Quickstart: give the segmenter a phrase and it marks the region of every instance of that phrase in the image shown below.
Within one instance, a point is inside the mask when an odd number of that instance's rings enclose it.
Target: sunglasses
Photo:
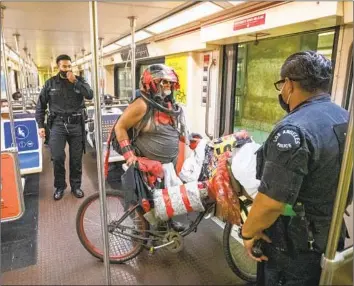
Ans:
[[[286,80],[285,79],[281,79],[283,80],[280,80],[274,83],[274,85],[277,91],[281,91],[282,88]],[[294,81],[300,81],[304,79],[301,78],[297,79],[289,78],[289,80]]]
[[[282,88],[285,82],[285,79],[281,79],[283,80],[280,80],[274,83],[274,85],[277,91],[281,91]]]
[[[173,84],[169,81],[167,80],[162,79],[164,80],[161,80],[161,84],[165,85],[169,84],[169,85]]]

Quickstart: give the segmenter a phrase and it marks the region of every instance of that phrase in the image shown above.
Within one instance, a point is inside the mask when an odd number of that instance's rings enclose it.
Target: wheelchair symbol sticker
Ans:
[[[16,138],[22,140],[27,138],[29,134],[29,129],[24,125],[19,125],[17,126],[16,126],[15,130]]]

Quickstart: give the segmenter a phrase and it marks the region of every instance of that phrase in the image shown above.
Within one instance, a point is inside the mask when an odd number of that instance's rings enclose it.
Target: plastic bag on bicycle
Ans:
[[[155,189],[153,195],[155,214],[155,216],[162,220],[166,221],[175,216],[185,214],[191,212],[201,212],[205,210],[201,200],[206,197],[207,193],[203,192],[202,186],[196,182],[189,182],[189,183],[163,189]]]

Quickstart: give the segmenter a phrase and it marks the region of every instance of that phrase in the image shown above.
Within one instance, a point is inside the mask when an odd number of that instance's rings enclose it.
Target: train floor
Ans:
[[[81,244],[76,233],[75,224],[76,213],[83,200],[75,198],[68,187],[62,200],[58,201],[53,201],[53,172],[49,149],[44,146],[43,157],[43,173],[26,177],[25,197],[26,211],[22,218],[14,222],[1,224],[1,249],[2,253],[1,266],[1,281],[3,285],[105,285],[104,264],[89,254]],[[175,254],[163,249],[157,251],[152,256],[145,250],[136,258],[124,264],[111,264],[111,277],[113,285],[140,285],[144,284],[163,285],[233,285],[245,283],[234,274],[227,265],[222,248],[222,229],[213,220],[203,220],[196,233],[191,234],[185,238],[183,251]],[[98,186],[96,158],[89,152],[84,155],[82,188],[85,192],[85,197],[98,191]]]

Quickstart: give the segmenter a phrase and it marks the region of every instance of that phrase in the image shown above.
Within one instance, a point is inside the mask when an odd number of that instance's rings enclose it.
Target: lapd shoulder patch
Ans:
[[[273,136],[272,142],[276,145],[277,149],[281,151],[296,150],[300,145],[300,136],[298,131],[293,127],[286,127],[286,126],[282,128]]]

